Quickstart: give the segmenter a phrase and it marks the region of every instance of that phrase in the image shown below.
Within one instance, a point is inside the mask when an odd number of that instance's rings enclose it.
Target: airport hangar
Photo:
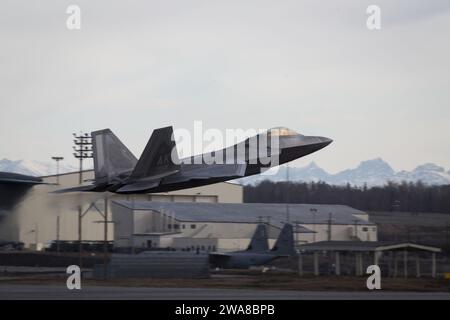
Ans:
[[[279,204],[267,203],[201,203],[115,200],[112,205],[114,228],[114,244],[116,248],[136,248],[169,247],[185,250],[216,251],[225,251],[244,250],[248,245],[251,237],[258,223],[267,223],[268,229],[269,246],[273,245],[283,225],[288,221],[294,225],[294,238],[297,245],[321,241],[377,241],[377,226],[370,222],[367,213],[342,205]]]
[[[171,248],[207,251],[229,251],[245,249],[249,243],[258,223],[267,223],[269,240],[272,245],[289,215],[289,221],[296,226],[294,236],[298,244],[303,244],[327,240],[346,241],[377,241],[377,226],[370,221],[367,213],[346,206],[336,205],[284,204],[261,204],[243,203],[243,186],[231,183],[219,183],[206,186],[164,193],[131,195],[107,194],[108,215],[107,234],[108,240],[114,241],[114,247],[123,250],[127,248]],[[0,226],[1,239],[24,242],[26,248],[42,250],[49,241],[56,240],[75,241],[79,239],[79,210],[83,214],[81,232],[83,241],[99,241],[104,239],[104,227],[103,218],[99,213],[104,212],[105,194],[90,193],[60,194],[49,193],[64,187],[73,187],[79,185],[79,172],[42,177],[43,181],[51,184],[37,186],[30,191],[22,202],[2,222]],[[94,174],[92,170],[83,171],[83,180],[92,179]]]

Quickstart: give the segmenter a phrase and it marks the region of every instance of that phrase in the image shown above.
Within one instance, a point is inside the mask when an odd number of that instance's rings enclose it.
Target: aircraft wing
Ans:
[[[230,257],[231,255],[231,254],[216,252],[210,252],[209,254],[210,256],[225,257]]]
[[[227,262],[231,257],[231,255],[226,253],[213,252],[209,253],[209,262],[215,265],[222,265],[222,264]]]
[[[160,178],[156,180],[140,181],[132,184],[128,184],[118,189],[116,192],[121,193],[131,193],[135,192],[144,191],[153,188],[158,187],[160,183]]]
[[[204,165],[200,167],[190,169],[186,174],[195,179],[207,178],[218,177],[243,177],[245,173],[246,168],[246,164],[214,164],[210,165]]]
[[[214,178],[228,177],[231,179],[235,179],[245,176],[246,164],[214,164],[208,165],[204,164],[200,165],[188,165],[183,166],[179,174],[168,177],[164,179],[164,183],[171,183],[184,182],[192,180],[200,180]]]
[[[84,186],[80,186],[69,188],[61,189],[53,191],[50,193],[59,194],[71,192],[84,192],[95,191],[96,187],[97,188],[99,187],[96,185],[86,185]]]

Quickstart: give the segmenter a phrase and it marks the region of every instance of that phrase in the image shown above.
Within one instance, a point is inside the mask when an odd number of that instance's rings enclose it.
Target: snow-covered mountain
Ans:
[[[329,182],[335,184],[339,185],[348,184],[361,186],[367,184],[368,186],[381,185],[385,184],[388,181],[392,181],[395,175],[395,171],[391,167],[391,166],[380,158],[376,158],[376,159],[364,161],[359,164],[356,168],[352,169],[348,169],[340,172],[332,176]]]
[[[289,179],[289,181],[312,181],[316,182],[321,181],[329,181],[333,177],[323,169],[318,166],[315,162],[311,162],[310,164],[304,167],[296,168],[291,167],[287,170],[286,166],[282,166],[271,169],[262,174],[249,177],[237,180],[238,182],[246,184],[256,184],[265,180],[269,180],[277,182],[281,181],[285,181]]]
[[[446,172],[444,168],[432,163],[421,165],[411,171],[404,171],[395,172],[390,165],[380,158],[373,159],[361,162],[356,168],[344,170],[335,174],[331,174],[319,167],[313,162],[306,166],[298,168],[294,167],[289,167],[289,181],[296,181],[313,182],[321,181],[335,185],[344,185],[348,183],[352,185],[361,186],[365,184],[368,186],[382,186],[390,181],[400,183],[403,181],[412,182],[420,181],[426,184],[433,185],[437,185],[450,184],[450,171]],[[277,181],[287,181],[287,176],[286,167],[284,166],[277,169],[272,169],[263,174],[236,180],[240,183],[247,184],[256,184],[264,180]]]
[[[44,176],[56,174],[56,166],[55,162],[45,162],[22,160],[16,160],[2,159],[0,162],[0,171],[17,173],[34,176]],[[59,170],[61,174],[62,173],[70,172],[74,172],[79,169],[74,166],[65,164],[61,161]]]
[[[421,181],[425,183],[435,185],[450,184],[450,171],[446,172],[444,168],[432,163],[426,163],[415,168],[412,172],[403,171],[397,172],[396,177],[397,181]]]

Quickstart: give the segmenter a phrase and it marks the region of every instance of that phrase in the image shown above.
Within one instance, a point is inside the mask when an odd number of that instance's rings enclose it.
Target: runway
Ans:
[[[194,288],[175,288],[125,287],[91,286],[82,287],[81,290],[68,290],[65,286],[51,285],[0,284],[0,300],[6,300],[29,299],[50,300],[115,300],[119,299],[134,300],[405,300],[450,300],[450,292],[428,292],[424,293],[418,292],[370,291],[342,292],[332,291],[304,291],[270,290],[226,289]]]

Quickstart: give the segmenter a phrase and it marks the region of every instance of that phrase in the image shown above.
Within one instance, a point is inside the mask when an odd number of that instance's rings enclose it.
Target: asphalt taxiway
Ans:
[[[196,288],[169,288],[135,287],[89,286],[82,287],[81,290],[68,290],[65,286],[55,285],[35,285],[2,283],[0,287],[0,299],[5,300],[29,299],[50,300],[88,300],[103,299],[164,300],[331,300],[436,300],[450,300],[450,292],[404,292],[379,290],[375,291],[351,291],[346,292],[328,291],[306,291],[272,290],[226,289]]]

